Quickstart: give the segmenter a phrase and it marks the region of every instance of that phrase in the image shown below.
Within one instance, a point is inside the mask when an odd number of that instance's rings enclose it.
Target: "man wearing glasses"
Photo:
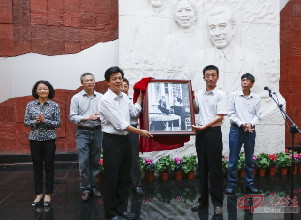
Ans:
[[[81,198],[83,202],[84,201],[88,200],[91,196],[93,194],[98,197],[102,196],[96,188],[95,177],[99,173],[98,165],[99,157],[99,153],[101,146],[102,138],[101,123],[99,114],[97,114],[98,104],[102,94],[97,92],[94,90],[95,84],[95,79],[93,73],[83,73],[80,78],[81,83],[83,87],[83,90],[73,96],[71,100],[70,109],[70,120],[77,124],[76,141],[77,148],[78,154],[80,177],[80,188],[82,192]]]

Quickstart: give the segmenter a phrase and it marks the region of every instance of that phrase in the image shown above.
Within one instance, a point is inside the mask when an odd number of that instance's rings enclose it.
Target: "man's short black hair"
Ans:
[[[49,92],[48,97],[50,99],[54,98],[55,92],[55,91],[52,85],[47,81],[43,80],[38,80],[40,81],[37,81],[34,85],[32,89],[32,96],[37,99],[39,98],[39,96],[36,91],[37,91],[37,88],[39,84],[45,84],[48,88]]]
[[[124,78],[124,73],[122,69],[117,66],[112,66],[114,67],[109,67],[111,68],[107,69],[104,76],[106,81],[110,81],[110,76],[113,74],[121,72],[120,73],[122,74],[122,78]]]
[[[129,87],[129,80],[125,78],[123,78],[123,82],[126,82]]]
[[[248,79],[253,83],[255,82],[255,78],[252,74],[248,73],[243,74],[241,77],[241,81],[243,78],[247,78]]]
[[[215,70],[217,74],[218,77],[219,75],[219,71],[218,67],[217,67],[213,65],[210,65],[206,66],[203,70],[203,76],[205,76],[205,72],[209,70]]]

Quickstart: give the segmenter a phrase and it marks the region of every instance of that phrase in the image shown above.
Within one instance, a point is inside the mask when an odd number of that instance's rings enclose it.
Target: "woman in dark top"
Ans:
[[[43,165],[45,170],[46,177],[44,203],[45,208],[51,206],[51,199],[50,194],[53,194],[54,172],[54,159],[56,147],[55,141],[56,137],[55,129],[60,125],[60,112],[59,105],[51,100],[54,96],[55,92],[51,84],[47,81],[39,80],[41,81],[36,82],[32,90],[32,95],[36,100],[29,102],[26,107],[24,125],[31,128],[29,137],[31,153],[33,163],[34,175],[35,191],[36,197],[32,204],[33,207],[37,206],[42,201],[43,195]]]

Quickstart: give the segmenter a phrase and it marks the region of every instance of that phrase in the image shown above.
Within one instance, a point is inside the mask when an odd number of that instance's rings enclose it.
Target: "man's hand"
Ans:
[[[251,123],[244,123],[246,124],[242,124],[241,126],[244,130],[244,132],[248,132],[253,133],[253,131],[256,129],[253,128]]]
[[[197,114],[199,114],[199,108],[196,103],[195,99],[195,95],[193,94],[195,94],[193,90],[191,90],[192,101],[194,113]]]
[[[94,121],[99,119],[100,117],[101,116],[97,114],[93,114],[89,117],[91,118],[89,119]]]
[[[154,137],[153,136],[150,132],[146,130],[141,130],[140,128],[139,133],[139,135],[143,137],[150,138]]]
[[[200,126],[192,125],[192,128],[196,130],[205,130],[206,128],[206,126]]]

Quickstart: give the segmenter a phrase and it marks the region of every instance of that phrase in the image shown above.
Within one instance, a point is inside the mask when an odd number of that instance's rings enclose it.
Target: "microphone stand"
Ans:
[[[288,119],[291,123],[291,125],[289,131],[291,135],[291,149],[292,153],[291,162],[292,164],[290,168],[290,172],[291,190],[291,203],[292,201],[292,200],[294,192],[294,184],[293,171],[295,166],[294,163],[294,144],[295,134],[297,133],[301,134],[301,132],[297,125],[294,122],[283,109],[283,105],[279,103],[278,98],[277,100],[273,97],[272,92],[273,91],[269,90],[269,96],[273,99],[280,111],[285,117],[285,119]],[[278,95],[275,92],[276,96]]]

